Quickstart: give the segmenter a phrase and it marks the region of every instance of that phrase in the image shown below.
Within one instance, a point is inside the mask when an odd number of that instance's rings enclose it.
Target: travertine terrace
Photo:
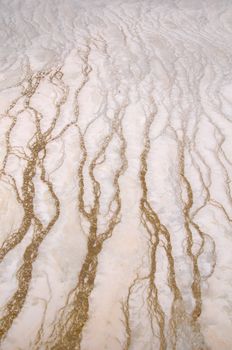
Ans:
[[[0,0],[0,297],[0,348],[4,350],[232,350],[232,49],[232,1],[223,0]]]

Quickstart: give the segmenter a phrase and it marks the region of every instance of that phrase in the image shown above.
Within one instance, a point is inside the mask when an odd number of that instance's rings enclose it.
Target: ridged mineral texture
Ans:
[[[232,1],[224,0],[0,0],[0,325],[0,350],[232,350],[232,35]]]

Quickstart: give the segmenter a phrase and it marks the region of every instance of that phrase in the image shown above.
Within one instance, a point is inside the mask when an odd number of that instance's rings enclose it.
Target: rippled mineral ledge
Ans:
[[[232,350],[232,62],[232,1],[222,0],[0,0],[0,7],[0,296],[0,350]]]

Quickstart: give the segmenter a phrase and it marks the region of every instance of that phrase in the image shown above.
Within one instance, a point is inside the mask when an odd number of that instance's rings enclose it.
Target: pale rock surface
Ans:
[[[195,350],[199,349],[232,350],[232,184],[232,1],[223,0],[0,0],[0,209],[1,231],[0,297],[1,314],[0,333],[2,350],[56,349],[61,350],[153,350],[158,349]]]

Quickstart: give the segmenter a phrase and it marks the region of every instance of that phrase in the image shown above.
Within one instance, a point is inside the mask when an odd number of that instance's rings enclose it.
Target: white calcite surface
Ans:
[[[2,350],[167,350],[232,350],[232,60],[232,1],[225,0],[0,0],[0,9],[0,268],[0,334]]]

